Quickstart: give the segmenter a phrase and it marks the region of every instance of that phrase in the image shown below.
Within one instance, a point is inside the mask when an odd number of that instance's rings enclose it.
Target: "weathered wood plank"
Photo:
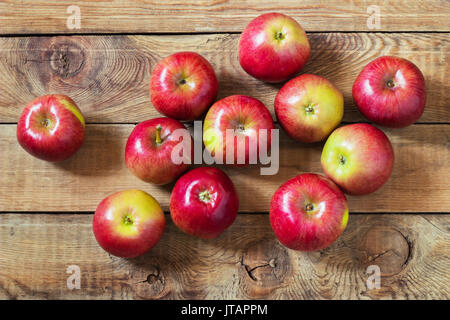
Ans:
[[[161,187],[142,182],[128,171],[124,161],[124,149],[127,138],[134,125],[88,125],[85,144],[70,160],[57,164],[48,163],[34,158],[26,153],[16,141],[16,125],[0,125],[0,132],[0,211],[94,211],[99,202],[109,194],[122,189],[139,188],[153,194],[167,211],[171,185]],[[449,145],[450,125],[414,125],[400,130],[385,130],[393,144],[396,158],[392,175],[388,183],[375,193],[362,197],[349,197],[349,204],[352,212],[450,212],[450,162],[450,150]],[[277,175],[261,177],[259,168],[254,166],[242,168],[229,167],[224,169],[234,182],[240,197],[240,210],[247,212],[268,212],[271,196],[279,186],[290,178],[302,172],[321,172],[320,159],[322,144],[307,145],[295,141],[280,133],[280,168]]]
[[[339,240],[329,248],[315,253],[302,253],[283,248],[276,239],[270,227],[268,215],[252,214],[241,214],[230,228],[217,239],[207,241],[194,238],[179,231],[168,218],[168,226],[159,244],[143,257],[127,260],[110,256],[97,245],[91,229],[92,215],[0,214],[0,299],[143,299],[253,299],[257,298],[276,299],[449,299],[450,265],[450,215],[400,215],[396,214],[376,215],[351,215],[347,229]],[[81,273],[81,289],[72,290],[67,289],[67,268],[72,265],[79,266]],[[369,276],[366,272],[369,265],[378,265],[381,272],[381,289],[368,288],[367,281]]]
[[[152,67],[160,58],[178,51],[187,50],[199,52],[212,62],[220,81],[219,98],[234,94],[247,94],[262,100],[273,113],[273,101],[280,87],[263,83],[247,75],[239,65],[237,49],[239,35],[233,34],[212,35],[134,36],[97,36],[0,38],[0,122],[16,122],[24,106],[35,97],[52,92],[66,94],[72,97],[82,109],[88,122],[135,123],[159,115],[149,101],[149,80]],[[412,60],[420,67],[426,78],[428,93],[427,106],[419,122],[449,122],[450,116],[446,95],[450,90],[448,79],[450,75],[450,34],[424,34],[404,33],[400,34],[330,33],[324,34],[309,34],[312,47],[312,55],[303,72],[314,73],[327,77],[343,92],[345,99],[345,110],[344,121],[360,121],[364,119],[355,106],[351,94],[351,88],[358,73],[369,62],[380,55],[397,55]]]
[[[0,2],[0,29],[3,34],[62,33],[78,32],[83,33],[112,33],[161,32],[165,33],[196,32],[240,32],[251,19],[263,13],[276,11],[287,14],[295,18],[309,31],[370,31],[367,20],[375,12],[368,10],[369,6],[377,6],[380,14],[379,30],[388,31],[450,31],[448,16],[450,12],[449,2],[444,0],[425,1],[395,0],[384,1],[380,0],[346,0],[308,0],[298,1],[294,0],[272,1],[268,0],[250,1],[229,0],[217,1],[199,0],[184,2],[174,0],[164,1],[122,1],[118,0],[104,1],[53,1],[49,0],[29,1],[9,0]],[[69,29],[66,22],[73,13],[67,13],[67,7],[77,5],[81,12],[81,29]]]

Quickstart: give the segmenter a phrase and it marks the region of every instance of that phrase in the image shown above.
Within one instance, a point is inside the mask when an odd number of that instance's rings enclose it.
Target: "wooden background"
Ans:
[[[181,298],[202,299],[448,299],[450,278],[450,111],[449,107],[450,1],[368,1],[266,0],[176,1],[29,1],[8,0],[0,2],[0,299],[159,299]],[[365,121],[352,102],[351,87],[356,76],[365,64],[382,55],[396,55],[412,60],[423,72],[427,83],[428,97],[425,112],[416,124],[404,129],[383,129],[392,141],[396,158],[392,177],[382,189],[366,197],[348,197],[351,211],[349,224],[343,236],[330,247],[315,253],[294,252],[280,245],[271,230],[267,212],[272,194],[284,181],[302,172],[320,172],[320,155],[322,144],[307,145],[296,142],[281,134],[280,149],[280,172],[274,176],[260,176],[258,168],[226,168],[240,194],[240,214],[232,227],[216,240],[200,240],[183,234],[172,223],[167,213],[168,227],[160,243],[149,253],[141,258],[126,260],[107,255],[97,244],[91,230],[92,215],[101,199],[113,192],[128,188],[139,188],[153,194],[167,211],[171,186],[157,187],[141,182],[128,171],[124,162],[124,144],[135,123],[158,116],[150,102],[148,89],[150,72],[160,58],[180,50],[193,50],[203,55],[213,64],[220,81],[219,98],[234,94],[247,94],[262,100],[273,113],[273,100],[280,86],[265,84],[250,77],[239,66],[237,52],[239,34],[250,20],[260,14],[276,10],[296,18],[306,30],[312,47],[312,55],[302,73],[315,73],[331,79],[345,96],[344,124]],[[84,146],[74,157],[60,164],[50,164],[33,158],[20,148],[15,137],[16,123],[25,104],[38,95],[60,93],[70,95],[81,108],[87,120],[87,134]],[[81,8],[81,30],[68,30],[66,7],[75,4]],[[372,264],[381,266],[381,289],[368,289],[366,267]],[[69,265],[79,265],[81,272],[81,290],[69,290],[66,285]],[[367,7],[378,4],[381,14],[381,29],[369,30]]]

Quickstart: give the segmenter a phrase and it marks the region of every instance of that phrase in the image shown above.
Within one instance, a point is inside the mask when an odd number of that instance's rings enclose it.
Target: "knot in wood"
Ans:
[[[163,283],[164,281],[162,274],[160,273],[160,269],[156,267],[154,272],[147,275],[147,277],[146,282],[151,285],[152,285],[159,281]]]
[[[85,64],[85,54],[84,49],[77,44],[73,42],[64,41],[66,42],[55,43],[50,47],[49,58],[50,67],[53,72],[59,76],[64,79],[73,77],[79,73],[83,68]]]
[[[246,288],[245,289],[250,297],[261,297],[266,296],[283,283],[287,276],[292,273],[292,268],[287,250],[274,239],[262,239],[261,241],[251,244],[244,253],[241,258],[240,265],[240,273]]]
[[[399,231],[390,227],[380,227],[382,226],[370,228],[364,235],[359,245],[359,260],[366,269],[370,265],[376,265],[380,268],[381,276],[387,277],[395,275],[404,269],[410,260],[412,251],[412,245],[408,239]]]
[[[159,266],[155,265],[147,265],[145,266],[139,266],[134,275],[133,274],[133,279],[142,279],[134,284],[134,290],[137,295],[142,298],[150,299],[162,297],[160,296],[164,294],[166,284],[166,280]]]

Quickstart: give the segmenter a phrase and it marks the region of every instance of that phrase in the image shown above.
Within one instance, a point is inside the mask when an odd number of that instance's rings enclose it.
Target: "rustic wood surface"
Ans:
[[[302,253],[284,248],[277,241],[269,226],[268,214],[240,214],[233,226],[217,239],[208,241],[193,238],[179,231],[170,221],[162,239],[152,251],[140,258],[127,260],[110,256],[97,245],[91,229],[92,215],[68,214],[55,215],[33,214],[1,214],[0,219],[0,238],[1,248],[0,271],[0,298],[13,299],[47,298],[82,299],[154,299],[158,298],[221,299],[356,299],[439,299],[450,299],[448,284],[450,280],[450,262],[448,255],[450,248],[450,215],[391,214],[381,215],[351,215],[348,227],[341,238],[326,250],[314,253]],[[81,290],[69,290],[65,284],[69,275],[65,272],[70,264],[79,266],[81,273]],[[381,288],[368,290],[366,284],[368,279],[367,266],[377,264],[381,271]]]
[[[448,100],[450,69],[450,1],[313,0],[253,1],[223,0],[169,1],[34,1],[0,0],[0,299],[299,299],[450,299],[450,265],[450,112]],[[260,176],[258,167],[225,168],[239,191],[241,212],[233,225],[219,239],[208,241],[197,239],[179,232],[166,213],[168,224],[161,242],[150,252],[141,258],[127,260],[110,256],[98,246],[92,233],[92,214],[99,202],[110,193],[127,188],[140,188],[154,195],[167,212],[170,191],[173,185],[157,187],[140,181],[127,170],[124,161],[124,147],[128,136],[136,123],[159,115],[151,105],[148,92],[150,72],[158,60],[174,52],[187,50],[199,52],[213,64],[220,83],[219,98],[234,94],[247,94],[262,100],[273,113],[273,99],[281,86],[265,84],[250,77],[239,66],[237,52],[239,34],[252,18],[270,11],[282,12],[296,18],[308,33],[312,49],[311,57],[302,73],[315,73],[330,79],[343,92],[345,101],[344,123],[366,121],[357,110],[351,96],[351,87],[356,76],[367,63],[381,55],[397,55],[413,61],[424,73],[428,94],[425,112],[416,125],[396,130],[382,128],[393,142],[396,158],[392,177],[380,191],[364,197],[348,197],[351,213],[348,226],[342,237],[329,248],[315,253],[301,253],[284,248],[276,239],[270,227],[267,213],[271,196],[279,185],[300,172],[320,172],[321,143],[309,145],[296,142],[280,133],[280,170],[276,176]],[[73,158],[58,164],[51,164],[33,158],[20,148],[16,140],[16,123],[24,105],[35,97],[50,93],[60,93],[70,95],[82,109],[88,124],[85,144]],[[69,265],[79,265],[82,275],[81,290],[69,290],[66,285]],[[380,289],[368,289],[366,267],[378,264],[382,274]],[[81,29],[67,29],[67,6],[76,5],[81,8]],[[369,29],[367,23],[371,4],[380,8],[380,29]]]
[[[206,0],[184,1],[173,0],[159,1],[140,0],[128,1],[113,0],[107,1],[63,1],[41,0],[33,1],[7,0],[0,2],[0,29],[2,33],[17,34],[42,33],[63,33],[72,31],[67,28],[67,19],[71,14],[67,14],[67,7],[74,5],[79,6],[82,18],[81,28],[74,31],[81,33],[156,33],[239,32],[255,17],[266,12],[282,12],[296,18],[307,31],[371,31],[366,24],[371,14],[367,7],[377,5],[380,11],[380,31],[450,31],[450,23],[448,17],[450,2],[445,0],[422,1],[404,0],[371,0],[288,0],[278,1],[264,0],[252,1],[230,0],[210,1]]]
[[[167,211],[172,185],[164,186],[157,186],[141,181],[128,171],[124,161],[124,153],[126,141],[134,126],[130,125],[104,125],[88,125],[85,144],[80,151],[68,160],[58,164],[48,163],[29,156],[16,142],[16,125],[3,125],[0,134],[0,161],[2,165],[3,181],[0,185],[0,211],[94,211],[100,200],[112,193],[123,189],[140,188],[154,195]],[[396,158],[391,178],[381,189],[370,195],[349,197],[349,204],[352,212],[450,212],[450,150],[449,145],[450,125],[415,125],[401,130],[385,130],[393,144]],[[268,212],[271,196],[281,184],[290,178],[302,172],[321,172],[320,159],[322,144],[311,145],[299,143],[280,133],[280,169],[277,175],[269,176],[261,176],[258,166],[239,168],[229,167],[224,169],[236,185],[240,199],[240,211],[251,212]]]
[[[96,123],[134,123],[160,115],[150,104],[149,89],[149,79],[152,68],[159,59],[175,52],[186,50],[195,51],[205,56],[213,65],[220,81],[219,99],[234,94],[245,94],[259,98],[273,112],[273,101],[281,85],[265,84],[247,75],[239,65],[237,51],[239,35],[233,34],[210,35],[132,36],[96,36],[0,38],[0,86],[2,90],[0,97],[0,122],[16,122],[24,106],[36,96],[56,92],[70,95],[84,112],[87,122]],[[345,100],[345,112],[344,121],[364,121],[363,117],[354,104],[351,93],[353,81],[364,66],[377,57],[383,55],[397,55],[413,61],[423,72],[426,80],[428,92],[427,107],[419,122],[449,122],[450,112],[446,95],[450,90],[450,38],[450,34],[396,33],[392,34],[370,33],[319,33],[307,35],[311,39],[312,52],[311,57],[302,73],[313,73],[321,75],[333,82],[343,92]]]

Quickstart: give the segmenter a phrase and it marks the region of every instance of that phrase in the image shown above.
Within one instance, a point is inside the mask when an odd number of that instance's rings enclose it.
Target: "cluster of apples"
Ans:
[[[170,197],[170,214],[175,225],[188,234],[207,239],[217,237],[235,221],[239,206],[238,195],[232,182],[224,172],[214,167],[200,167],[183,174],[193,161],[192,136],[180,121],[200,119],[207,111],[203,124],[203,142],[207,151],[213,156],[227,155],[228,140],[224,145],[226,130],[235,130],[233,150],[237,150],[237,142],[242,137],[246,142],[243,156],[234,152],[234,165],[240,155],[243,159],[243,165],[249,164],[251,159],[259,159],[259,149],[248,145],[265,145],[270,150],[270,136],[258,134],[260,130],[273,130],[274,125],[270,112],[264,104],[255,98],[243,95],[229,96],[214,103],[218,92],[218,80],[210,62],[194,52],[179,52],[163,59],[155,67],[151,75],[150,93],[152,104],[164,117],[147,120],[137,125],[129,136],[125,151],[125,161],[131,172],[143,181],[160,185],[176,181]],[[318,75],[302,74],[285,83],[276,96],[274,104],[277,120],[289,136],[304,143],[318,142],[327,139],[322,152],[321,163],[326,176],[312,173],[301,174],[289,180],[274,193],[270,206],[270,223],[280,242],[291,249],[308,251],[326,248],[339,237],[347,225],[349,210],[345,194],[362,195],[376,191],[387,181],[392,171],[394,156],[392,145],[386,135],[376,127],[365,123],[350,124],[335,129],[341,122],[344,112],[344,100],[342,94],[330,81]],[[390,127],[404,127],[416,121],[424,111],[426,93],[423,75],[414,64],[402,58],[385,56],[374,60],[361,71],[353,85],[353,98],[361,113],[374,123]],[[310,55],[310,46],[305,32],[294,19],[279,13],[268,13],[255,18],[243,31],[239,44],[239,62],[247,73],[260,80],[272,83],[284,82],[295,76],[305,65]],[[139,190],[126,190],[110,195],[100,203],[94,215],[93,226],[94,235],[102,248],[119,257],[136,257],[148,251],[161,239],[165,226],[165,217],[160,205],[151,195]],[[82,145],[84,138],[84,119],[80,110],[68,96],[50,95],[33,100],[25,109],[18,123],[17,136],[22,147],[36,157],[50,161],[61,161],[72,155]],[[173,162],[173,152],[186,161]]]

